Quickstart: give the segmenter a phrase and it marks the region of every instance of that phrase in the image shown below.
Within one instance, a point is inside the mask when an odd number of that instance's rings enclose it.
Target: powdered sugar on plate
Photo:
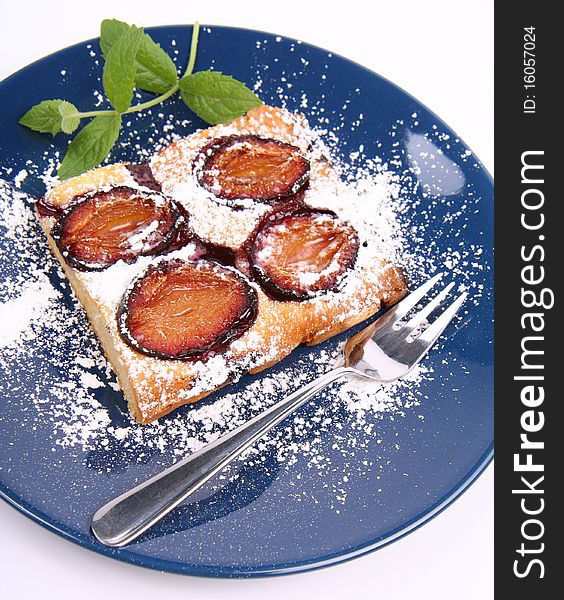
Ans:
[[[45,274],[38,272],[35,279],[31,279],[23,284],[19,295],[0,304],[0,320],[2,327],[0,334],[0,347],[7,347],[19,340],[29,340],[32,333],[32,325],[49,319],[49,313],[54,302],[60,297],[60,293],[54,289]]]
[[[42,371],[42,383],[27,401],[36,409],[26,413],[30,423],[39,418],[51,424],[53,449],[78,448],[91,460],[97,470],[110,472],[124,462],[145,461],[147,454],[161,454],[163,465],[194,451],[241,424],[279,399],[339,363],[342,355],[342,340],[311,350],[283,367],[278,367],[247,383],[242,381],[237,392],[221,393],[218,399],[211,399],[176,412],[157,423],[142,427],[130,419],[110,368],[77,302],[73,301],[58,265],[48,252],[33,211],[33,200],[7,184],[2,183],[3,212],[1,225],[6,239],[15,240],[22,265],[18,281],[6,282],[0,310],[21,315],[2,335],[3,350],[2,367],[7,376],[4,382],[8,389],[18,384],[17,365],[27,361],[39,346],[50,350],[50,360],[53,366],[66,365],[64,376],[57,369]],[[310,408],[311,418],[305,420],[301,412],[291,417],[248,451],[241,460],[253,461],[272,451],[283,468],[290,469],[298,462],[305,468],[321,473],[330,468],[325,457],[329,438],[331,452],[339,451],[349,458],[349,469],[365,471],[375,468],[371,461],[357,459],[377,433],[377,423],[381,418],[400,417],[407,410],[416,410],[421,401],[418,390],[422,382],[433,377],[427,366],[421,364],[404,380],[385,386],[352,378],[333,384]],[[349,187],[349,199],[370,196],[380,232],[390,238],[392,251],[400,253],[401,238],[390,234],[401,231],[395,208],[401,205],[398,178],[378,167],[371,177],[367,171]],[[92,277],[91,292],[95,297],[97,285],[106,301],[111,295],[116,306],[130,280],[149,258],[140,258],[140,264],[127,265],[119,263]],[[346,498],[346,479],[351,473],[343,473],[334,489],[336,511]],[[374,221],[368,215],[348,209],[352,219]],[[52,342],[53,338],[64,340],[59,352]],[[72,299],[70,305],[61,301],[61,293]],[[117,407],[119,418],[112,417]],[[33,278],[24,280],[32,272]]]
[[[79,304],[75,301],[57,262],[51,256],[33,211],[33,200],[19,189],[30,175],[50,183],[57,157],[50,156],[41,167],[32,164],[10,176],[13,183],[0,182],[0,317],[0,366],[4,396],[16,397],[23,376],[36,383],[27,399],[24,427],[34,427],[39,422],[47,424],[54,454],[71,449],[92,468],[108,474],[131,463],[143,463],[152,455],[164,466],[192,452],[248,420],[285,395],[339,363],[343,341],[339,339],[301,352],[259,376],[251,377],[192,406],[184,408],[149,426],[140,426],[130,418],[117,383]],[[344,212],[356,229],[385,240],[388,259],[402,264],[415,283],[444,268],[456,276],[458,288],[471,290],[471,302],[479,303],[485,291],[475,277],[483,268],[481,247],[467,244],[456,233],[446,251],[438,253],[433,246],[417,247],[417,239],[423,240],[427,217],[440,205],[444,213],[444,227],[462,233],[479,199],[469,195],[465,204],[449,207],[449,200],[437,195],[445,172],[456,167],[443,160],[438,178],[418,177],[439,151],[430,135],[423,139],[413,138],[409,149],[413,156],[409,178],[399,171],[399,155],[385,163],[366,155],[364,146],[350,150],[336,165],[340,179],[346,183],[346,193],[327,197],[319,190],[319,206]],[[329,479],[336,512],[346,501],[350,473],[378,473],[390,459],[367,451],[379,440],[378,425],[382,420],[400,419],[409,411],[424,419],[425,385],[435,375],[424,361],[405,379],[384,386],[351,378],[335,383],[303,410],[290,417],[241,457],[246,463],[260,462],[266,454],[274,455],[281,468],[293,472],[298,483],[302,473],[315,473],[322,477],[332,471],[330,456],[336,452],[345,458],[346,468]],[[339,129],[362,121],[362,115],[345,115],[336,128],[322,115],[322,100],[315,105],[305,96],[301,103],[318,124],[316,132],[327,145],[324,150],[333,155],[339,140]],[[95,281],[106,298],[111,294],[116,305],[130,277],[126,265],[114,265]],[[179,126],[173,114],[155,113],[154,150],[177,138],[185,123]],[[147,149],[139,146],[135,127],[126,125],[125,142],[137,150],[137,160],[147,159]],[[292,90],[292,74],[287,74],[287,84],[279,89],[277,101],[283,106]],[[224,472],[214,486],[237,474],[235,465],[232,473]],[[257,73],[257,90],[265,72]],[[308,202],[315,207],[315,189]],[[28,364],[28,372],[22,375],[21,364]],[[301,501],[298,485],[293,499]],[[415,211],[422,219],[411,220]]]

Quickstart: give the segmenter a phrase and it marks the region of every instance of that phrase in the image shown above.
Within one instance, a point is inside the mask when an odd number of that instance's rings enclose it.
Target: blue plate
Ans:
[[[259,82],[262,100],[306,113],[312,124],[338,131],[339,143],[332,151],[343,158],[363,145],[365,158],[378,155],[401,175],[410,195],[410,220],[417,232],[410,243],[413,254],[454,252],[461,247],[472,250],[467,259],[474,298],[459,325],[453,326],[424,362],[432,374],[410,392],[417,407],[375,416],[372,429],[355,429],[344,416],[339,426],[310,431],[311,444],[322,445],[326,469],[320,470],[298,457],[290,464],[279,463],[274,452],[266,450],[250,463],[241,462],[225,481],[216,480],[194,503],[181,507],[141,539],[124,549],[109,549],[98,544],[89,532],[90,517],[101,504],[173,462],[174,450],[151,447],[125,450],[117,441],[85,451],[79,446],[65,447],[57,442],[57,432],[28,399],[39,390],[50,401],[47,381],[64,380],[77,348],[68,339],[52,339],[52,345],[69,344],[67,365],[50,360],[50,344],[39,344],[25,365],[0,360],[0,396],[4,405],[0,414],[0,494],[12,505],[51,530],[87,548],[124,561],[166,571],[205,576],[244,577],[295,572],[333,564],[379,548],[418,527],[452,502],[484,470],[493,455],[493,230],[493,183],[487,172],[452,131],[424,106],[394,85],[357,64],[313,46],[251,30],[217,27],[202,30],[196,69],[214,67],[252,85]],[[17,125],[18,118],[32,105],[46,98],[66,98],[83,110],[92,109],[103,69],[96,40],[62,50],[25,68],[0,84],[0,165],[14,174],[25,168],[30,174],[20,183],[26,192],[38,197],[45,187],[29,165],[45,166],[54,151],[50,139]],[[183,65],[187,62],[190,26],[152,28],[151,35]],[[142,147],[152,148],[160,120],[159,110],[132,119],[121,139],[136,131]],[[116,428],[129,426],[121,394],[106,386],[94,391]],[[276,368],[306,368],[319,353],[336,347],[334,340],[313,349],[300,349]],[[174,98],[161,111],[183,123],[181,134],[205,126]],[[336,424],[340,418],[328,393],[302,409],[305,423],[330,410]],[[87,330],[86,320],[53,274],[53,284],[59,288],[76,327]],[[2,265],[1,282],[25,274],[29,266],[23,258]],[[141,158],[134,144],[126,144],[115,150],[111,159],[136,161]],[[4,252],[17,252],[16,242],[2,235],[0,245]],[[245,378],[236,389],[261,380],[261,376]],[[64,136],[56,136],[55,148],[64,149]],[[300,433],[287,431],[289,446]],[[230,389],[206,400],[209,406]],[[192,409],[184,408],[173,419]]]

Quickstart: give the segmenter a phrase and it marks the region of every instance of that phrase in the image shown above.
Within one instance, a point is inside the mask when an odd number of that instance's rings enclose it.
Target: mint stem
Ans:
[[[141,111],[161,103],[177,92],[179,88],[178,82],[163,94],[151,100],[131,107],[122,113],[120,114],[128,114]],[[80,118],[87,118],[101,116],[111,116],[116,114],[116,110],[111,110],[80,112],[76,115]]]
[[[198,42],[199,34],[199,22],[195,22],[193,28],[190,50],[189,60],[184,76],[187,76],[192,74],[194,67],[196,58]]]
[[[168,91],[161,95],[151,100],[144,103],[133,106],[126,110],[123,114],[127,114],[140,111],[151,107],[163,102],[177,92],[179,88],[178,82],[168,90]]]
[[[116,114],[116,111],[112,109],[113,110],[93,111],[84,112],[80,112],[75,116],[78,116],[80,119],[101,116],[111,116]]]

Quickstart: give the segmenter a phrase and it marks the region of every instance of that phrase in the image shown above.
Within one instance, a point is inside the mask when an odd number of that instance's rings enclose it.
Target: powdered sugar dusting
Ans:
[[[342,350],[336,343],[328,349],[311,351],[288,366],[243,385],[237,392],[223,393],[219,399],[196,405],[149,426],[140,426],[128,416],[122,399],[119,404],[119,427],[110,415],[115,412],[100,395],[110,396],[113,403],[122,396],[115,390],[115,378],[79,306],[74,302],[69,305],[60,301],[62,294],[68,295],[68,288],[56,262],[48,253],[33,212],[33,200],[8,185],[2,184],[3,218],[1,223],[5,238],[15,240],[20,258],[25,264],[20,280],[5,280],[1,310],[12,315],[19,315],[2,334],[1,340],[6,349],[1,360],[2,370],[7,373],[4,383],[8,391],[18,385],[17,363],[28,361],[40,346],[48,352],[52,367],[65,365],[63,373],[57,368],[41,373],[42,383],[27,401],[36,409],[25,413],[31,424],[38,418],[51,424],[53,448],[74,448],[95,455],[107,447],[119,446],[121,460],[142,460],[140,448],[177,459],[201,447],[242,423],[297,387],[334,366],[341,360]],[[365,382],[349,380],[334,384],[328,394],[336,395],[337,400],[316,411],[310,422],[296,415],[247,452],[245,461],[274,450],[278,461],[290,470],[297,460],[321,472],[326,468],[322,438],[330,434],[335,426],[343,427],[343,409],[347,426],[359,436],[358,451],[364,446],[361,438],[374,433],[370,422],[386,414],[399,414],[419,404],[418,395],[410,390],[431,375],[425,367],[419,367],[407,381],[384,387]],[[143,268],[150,257],[141,257],[141,264],[128,265],[120,262],[92,278],[90,292],[95,296],[99,293],[117,305],[130,279]],[[212,377],[226,378],[227,366],[223,357],[217,356],[204,366]],[[97,465],[100,470],[111,471],[114,467],[112,455],[107,455],[107,461]],[[202,387],[210,384],[202,372]],[[343,440],[343,452],[347,453],[348,441]],[[58,290],[51,283],[53,276],[57,285]],[[188,251],[184,247],[175,254]]]
[[[37,273],[37,279],[29,281],[23,284],[20,294],[16,297],[0,303],[0,321],[2,325],[0,332],[0,347],[5,347],[18,343],[20,339],[28,340],[32,334],[32,324],[49,318],[48,314],[53,302],[61,295],[52,286],[47,277],[41,273]]]
[[[18,365],[29,364],[28,378],[37,382],[28,398],[22,426],[33,428],[38,422],[48,425],[53,454],[71,450],[97,471],[110,473],[130,463],[142,463],[150,456],[157,456],[164,466],[192,452],[248,420],[285,395],[339,363],[342,355],[342,340],[305,350],[260,376],[248,378],[202,402],[182,409],[152,425],[140,426],[130,418],[112,372],[56,261],[50,255],[32,209],[33,200],[18,189],[32,176],[52,186],[58,155],[47,155],[42,167],[31,165],[10,175],[14,185],[0,181],[0,230],[4,239],[0,249],[0,314],[3,326],[0,336],[2,384],[5,396],[16,397],[23,376]],[[343,105],[343,119],[336,123],[323,113],[323,98],[316,102],[304,95],[299,102],[317,124],[314,130],[317,155],[329,154],[339,177],[311,188],[307,204],[343,213],[363,238],[378,239],[390,261],[401,263],[414,283],[443,268],[455,275],[459,289],[471,290],[471,301],[479,304],[485,292],[475,275],[484,269],[481,246],[465,244],[462,233],[479,200],[470,191],[464,204],[455,204],[439,195],[443,180],[456,165],[444,160],[438,177],[421,176],[436,149],[433,137],[412,138],[412,170],[408,176],[399,169],[400,155],[390,157],[387,163],[367,155],[364,146],[336,153],[341,128],[359,126],[364,116],[347,114],[348,104]],[[372,450],[379,439],[378,424],[383,420],[399,419],[415,412],[423,420],[426,399],[422,391],[435,374],[424,361],[405,379],[385,386],[352,378],[335,383],[310,406],[287,419],[241,458],[248,463],[260,462],[267,452],[273,454],[283,469],[294,474],[296,485],[295,502],[302,502],[298,484],[303,473],[329,475],[334,511],[346,503],[350,474],[378,473],[389,458],[376,456]],[[186,133],[190,122],[177,122],[175,113],[164,110],[149,114],[154,132],[150,149],[141,145],[134,121],[126,126],[125,141],[139,161]],[[144,258],[131,266],[121,262],[94,276],[85,276],[91,294],[116,307],[130,280],[144,267]],[[234,246],[245,237],[247,224],[241,223],[242,232],[226,231],[222,206],[215,202],[193,216],[209,229],[209,240],[225,244],[228,235]],[[444,211],[444,226],[461,233],[452,236],[446,252],[418,245],[435,209]],[[283,106],[288,101],[298,74],[287,73],[275,99]],[[228,367],[220,356],[209,365],[210,377],[224,377]],[[176,192],[193,203],[193,182],[182,182]],[[335,476],[330,457],[335,452],[344,458],[346,467]],[[240,211],[249,222],[261,218],[260,205]],[[268,72],[258,69],[255,89],[259,89]],[[237,475],[235,466],[213,485]],[[331,185],[340,186],[340,194],[326,194]],[[370,260],[370,254],[360,251],[358,261]],[[421,218],[416,221],[411,218],[416,211]],[[452,370],[460,368],[452,358]],[[266,42],[257,42],[258,51],[263,47]]]

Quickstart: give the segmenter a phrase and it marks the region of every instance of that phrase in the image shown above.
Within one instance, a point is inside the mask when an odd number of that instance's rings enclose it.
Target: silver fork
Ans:
[[[172,466],[166,470],[109,502],[96,512],[91,523],[92,532],[102,544],[113,547],[121,547],[131,542],[171,511],[266,433],[327,385],[346,374],[350,374],[382,382],[389,382],[404,376],[423,358],[453,318],[468,294],[460,294],[434,322],[421,332],[421,328],[430,314],[446,299],[454,284],[449,284],[432,300],[408,320],[408,314],[422,300],[441,277],[439,273],[402,300],[369,326],[349,338],[344,348],[344,363],[306,385],[241,426]]]

